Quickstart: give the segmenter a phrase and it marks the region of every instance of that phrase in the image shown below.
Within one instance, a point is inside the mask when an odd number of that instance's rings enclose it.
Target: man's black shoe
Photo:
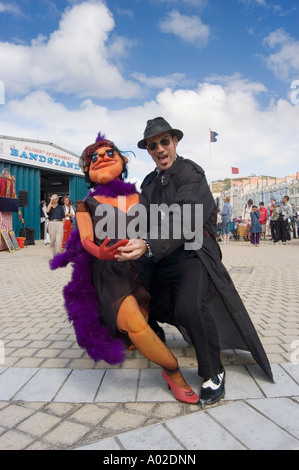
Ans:
[[[207,380],[203,382],[201,389],[200,402],[202,406],[214,404],[224,397],[225,393],[225,371],[222,367],[214,376]]]

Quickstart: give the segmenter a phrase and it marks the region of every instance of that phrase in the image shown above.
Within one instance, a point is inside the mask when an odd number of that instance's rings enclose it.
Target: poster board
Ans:
[[[17,239],[13,230],[10,230],[9,232],[9,236],[13,245],[15,249],[15,250],[19,250],[20,248],[20,247],[18,243]]]
[[[15,250],[14,246],[9,236],[9,235],[5,229],[2,229],[1,232],[3,238],[10,252],[14,252]]]

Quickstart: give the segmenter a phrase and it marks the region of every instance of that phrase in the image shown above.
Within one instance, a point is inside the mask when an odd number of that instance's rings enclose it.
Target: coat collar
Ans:
[[[178,167],[183,160],[183,157],[182,157],[178,155],[177,156],[170,168],[164,171],[163,170],[159,170],[156,168],[152,175],[151,182],[153,182],[156,178],[158,173],[162,172],[162,185],[164,186],[168,184],[172,174],[176,173]]]

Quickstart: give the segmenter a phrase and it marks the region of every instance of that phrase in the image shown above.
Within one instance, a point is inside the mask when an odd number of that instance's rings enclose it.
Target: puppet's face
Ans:
[[[89,176],[92,181],[96,183],[105,184],[113,180],[118,179],[122,172],[123,168],[123,161],[117,152],[112,150],[111,147],[102,147],[97,149],[93,155],[90,164],[89,172]]]

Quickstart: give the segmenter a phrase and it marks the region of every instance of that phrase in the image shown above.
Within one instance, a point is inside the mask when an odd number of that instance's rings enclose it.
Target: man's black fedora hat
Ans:
[[[169,132],[177,136],[179,142],[181,140],[183,136],[183,132],[177,129],[172,129],[169,123],[162,117],[157,117],[155,118],[147,121],[147,124],[144,133],[144,138],[140,141],[138,142],[137,146],[142,149],[146,149],[146,139],[153,137],[164,132]]]

